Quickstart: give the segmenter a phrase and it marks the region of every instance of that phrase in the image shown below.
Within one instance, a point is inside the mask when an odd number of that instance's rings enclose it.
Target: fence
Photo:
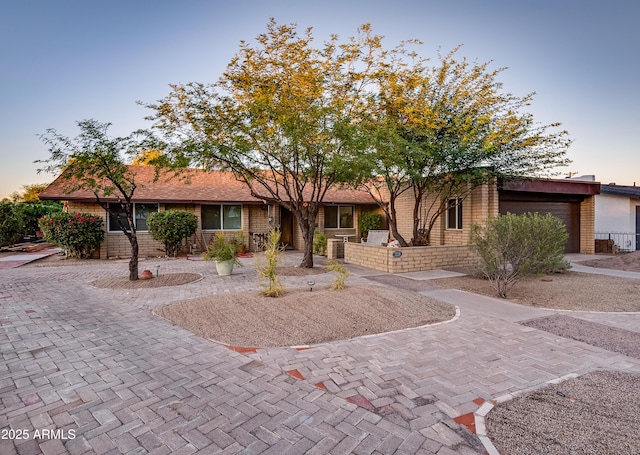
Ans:
[[[640,233],[624,233],[602,232],[595,232],[595,253],[602,253],[615,254],[640,250]]]

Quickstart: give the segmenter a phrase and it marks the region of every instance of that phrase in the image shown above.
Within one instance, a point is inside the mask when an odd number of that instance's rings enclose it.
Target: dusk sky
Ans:
[[[414,38],[424,41],[420,54],[436,59],[438,47],[446,52],[463,43],[459,56],[482,62],[492,60],[492,68],[509,67],[499,78],[505,90],[519,96],[536,91],[530,111],[538,123],[561,122],[574,141],[567,156],[574,161],[560,173],[595,174],[598,182],[640,185],[640,25],[640,2],[631,1],[553,0],[507,1],[459,0],[331,1],[203,1],[136,1],[0,0],[0,165],[0,199],[28,184],[53,181],[54,174],[37,174],[35,160],[48,158],[47,148],[36,136],[51,127],[72,138],[78,133],[76,121],[91,118],[112,124],[111,135],[126,135],[139,128],[151,127],[143,117],[151,113],[135,101],[153,102],[169,94],[169,83],[216,82],[237,50],[240,40],[251,41],[265,30],[270,16],[282,24],[297,23],[300,32],[312,25],[318,47],[333,32],[346,40],[362,23],[371,23],[374,33],[385,36],[385,46],[391,48],[403,40]]]

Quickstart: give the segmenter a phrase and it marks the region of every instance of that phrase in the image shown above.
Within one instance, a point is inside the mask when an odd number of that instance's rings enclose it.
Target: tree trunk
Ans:
[[[385,212],[387,220],[393,239],[397,240],[402,247],[407,247],[408,245],[405,239],[399,233],[396,220],[397,220],[395,205],[395,199],[392,197],[387,208],[385,208]]]
[[[304,243],[303,252],[303,258],[300,267],[305,268],[313,268],[314,263],[313,260],[313,241],[316,224],[317,209],[313,210],[310,206],[305,209],[297,210],[294,212],[298,220],[302,234]]]
[[[135,281],[139,279],[138,266],[138,248],[139,250],[136,233],[134,232],[129,239],[131,244],[131,257],[129,263],[129,281]]]
[[[131,257],[129,263],[129,281],[135,281],[139,279],[138,268],[138,258],[139,248],[137,239],[137,235],[135,221],[133,217],[132,203],[128,201],[128,205],[125,210],[129,224],[130,229],[129,233],[125,232],[127,236],[130,243],[131,249]]]
[[[412,244],[415,246],[424,246],[429,245],[429,240],[430,228],[425,230],[426,223],[421,219],[420,214],[422,203],[423,203],[424,191],[418,190],[414,188],[414,196],[413,219],[413,237]],[[426,217],[429,214],[425,214]]]

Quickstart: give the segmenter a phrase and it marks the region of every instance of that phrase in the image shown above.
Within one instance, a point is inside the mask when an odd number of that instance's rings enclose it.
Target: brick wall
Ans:
[[[585,254],[595,254],[595,196],[589,196],[580,203],[580,253]]]
[[[455,267],[471,266],[476,262],[477,258],[468,245],[411,247],[403,248],[391,248],[379,246],[372,246],[353,243],[346,243],[344,247],[344,262],[390,273],[399,273]]]
[[[463,225],[461,230],[446,228],[446,213],[442,213],[436,221],[430,233],[430,241],[432,246],[443,245],[468,245],[471,225],[475,223],[483,225],[488,217],[498,216],[498,193],[495,184],[488,184],[476,188],[462,201],[462,212]],[[413,236],[413,210],[414,200],[411,192],[406,192],[397,199],[396,206],[398,232],[408,243]],[[427,221],[440,205],[439,197],[429,194],[424,197],[423,207],[426,212],[420,216]]]

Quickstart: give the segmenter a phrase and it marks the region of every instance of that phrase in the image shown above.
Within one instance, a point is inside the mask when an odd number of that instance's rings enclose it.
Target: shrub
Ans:
[[[369,211],[371,212],[365,212],[360,215],[358,221],[358,227],[363,237],[367,236],[369,231],[378,229],[381,227],[383,218],[381,214],[377,212]]]
[[[315,231],[313,241],[313,250],[314,254],[323,255],[321,256],[326,256],[327,252],[327,246],[328,240],[326,235],[318,231]]]
[[[14,204],[10,203],[0,202],[0,246],[4,246],[14,244],[21,240],[23,232],[21,223]]]
[[[236,256],[236,244],[226,238],[223,233],[219,232],[215,236],[210,243],[207,251],[204,256],[204,260],[213,260],[221,262],[233,260],[235,265],[241,265]]]
[[[484,229],[477,225],[472,225],[471,240],[472,247],[479,257],[478,270],[490,281],[500,297],[506,298],[509,290],[520,279],[530,275],[549,273],[569,269],[569,264],[564,258],[564,246],[569,236],[563,222],[550,214],[543,216],[536,213],[529,213],[522,215],[509,214],[490,219]]]
[[[65,250],[68,257],[86,258],[90,257],[93,251],[98,248],[104,238],[103,221],[101,217],[83,213],[76,213],[58,212],[50,215],[46,215],[39,220],[38,224],[43,233],[46,240],[56,244]]]
[[[195,233],[197,228],[197,217],[190,212],[178,210],[167,210],[159,212],[151,213],[147,220],[147,225],[152,238],[163,243],[166,256],[176,256],[180,251],[183,239],[187,238]]]
[[[334,259],[329,262],[326,267],[330,271],[336,272],[336,277],[331,285],[331,289],[338,290],[344,289],[346,279],[349,275],[349,271],[345,268],[343,264]]]
[[[52,203],[39,202],[37,203],[22,203],[16,204],[14,208],[22,225],[22,231],[24,236],[35,236],[39,230],[38,221],[43,216],[62,211],[62,205],[54,202]]]
[[[268,235],[264,254],[265,262],[263,263],[261,259],[261,255],[256,256],[256,266],[259,276],[268,280],[268,284],[262,292],[263,295],[270,297],[278,297],[284,294],[285,290],[284,286],[277,277],[277,266],[284,250],[280,243],[281,232],[277,229],[272,229]]]

